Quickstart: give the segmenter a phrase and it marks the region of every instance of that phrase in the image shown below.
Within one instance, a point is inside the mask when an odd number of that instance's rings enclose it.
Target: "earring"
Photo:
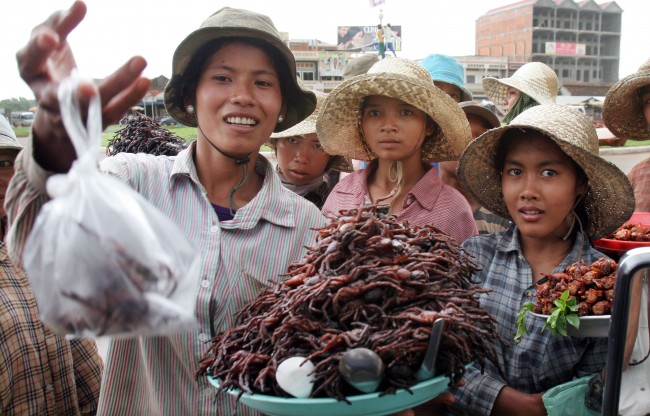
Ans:
[[[194,114],[195,110],[193,105],[189,104],[191,105],[187,105],[186,110],[188,113],[193,114]]]
[[[282,116],[281,113],[278,117],[278,123],[282,123],[284,120],[283,114]]]

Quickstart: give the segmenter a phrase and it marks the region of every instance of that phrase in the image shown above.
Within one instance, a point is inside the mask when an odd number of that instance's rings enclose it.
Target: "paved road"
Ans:
[[[618,166],[621,170],[627,174],[632,168],[635,164],[645,159],[650,158],[650,149],[645,149],[644,147],[645,152],[633,153],[617,153],[601,152],[602,157]]]

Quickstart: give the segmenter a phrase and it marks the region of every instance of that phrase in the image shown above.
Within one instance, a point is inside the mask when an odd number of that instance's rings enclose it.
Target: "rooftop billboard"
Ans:
[[[370,26],[337,26],[337,49],[341,50],[356,51],[369,51],[376,50],[376,38],[377,25]],[[400,51],[402,42],[402,32],[401,25],[390,25],[394,36],[393,44],[396,51]]]

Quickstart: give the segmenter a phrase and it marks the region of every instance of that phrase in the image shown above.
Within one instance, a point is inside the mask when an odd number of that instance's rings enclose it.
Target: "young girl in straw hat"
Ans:
[[[478,233],[467,201],[456,189],[442,183],[435,169],[431,168],[430,161],[456,160],[472,136],[467,119],[457,103],[434,85],[427,71],[418,63],[400,58],[380,60],[368,72],[345,81],[331,93],[325,101],[317,122],[317,130],[325,151],[354,159],[371,161],[366,169],[353,172],[341,180],[332,191],[322,209],[326,216],[338,215],[339,211],[369,204],[385,205],[390,214],[395,214],[398,220],[406,220],[413,226],[426,224],[433,225],[460,241]]]
[[[607,235],[629,218],[633,210],[633,192],[630,184],[623,172],[599,156],[597,135],[592,121],[573,108],[551,104],[544,104],[529,109],[514,119],[510,125],[490,130],[471,143],[460,158],[458,172],[461,183],[473,197],[489,210],[512,220],[514,224],[507,231],[468,239],[463,246],[475,256],[480,270],[475,276],[482,286],[493,291],[481,296],[481,306],[487,309],[498,324],[497,329],[505,339],[513,340],[516,333],[517,314],[535,292],[535,285],[546,274],[563,271],[569,264],[582,260],[590,264],[603,255],[592,248],[590,241]],[[496,346],[508,380],[502,379],[494,368],[488,368],[483,375],[478,368],[470,368],[464,377],[465,386],[455,390],[457,410],[480,415],[546,415],[542,396],[546,390],[577,377],[597,373],[603,368],[606,359],[607,339],[552,336],[550,330],[542,331],[545,321],[528,319],[528,333],[512,344]]]
[[[101,168],[127,183],[176,222],[194,244],[201,259],[201,280],[195,282],[198,328],[166,336],[111,340],[99,402],[98,414],[121,415],[231,415],[235,399],[229,394],[217,396],[205,377],[194,378],[198,363],[209,347],[208,339],[234,322],[234,312],[255,298],[256,294],[304,254],[304,247],[315,241],[314,229],[327,223],[316,206],[283,187],[269,162],[258,154],[260,146],[268,140],[272,132],[285,130],[311,114],[317,101],[312,93],[301,89],[296,82],[295,59],[268,17],[244,10],[223,8],[208,18],[199,29],[189,34],[178,46],[173,57],[173,75],[165,91],[165,104],[173,118],[198,129],[197,141],[174,157],[122,154],[104,159]],[[17,159],[16,172],[6,198],[10,225],[9,240],[11,256],[18,261],[33,222],[48,197],[45,190],[45,179],[54,172],[67,172],[76,156],[60,117],[56,91],[60,83],[74,70],[74,57],[65,37],[82,21],[87,7],[78,1],[67,11],[54,14],[34,31],[29,43],[17,55],[22,78],[31,86],[39,105],[30,141]],[[82,83],[77,92],[79,100],[87,105],[90,96],[101,95],[104,123],[109,125],[142,97],[151,83],[140,75],[147,62],[135,56],[97,86]],[[242,406],[237,414],[248,415],[257,413]]]
[[[557,76],[553,70],[545,64],[540,62],[530,62],[519,68],[511,77],[499,79],[491,77],[487,77],[482,80],[483,87],[486,95],[503,115],[502,124],[508,125],[513,119],[527,109],[540,104],[554,103],[558,93],[559,83]]]
[[[647,277],[647,270],[643,280],[636,278],[633,285],[630,309],[629,327],[637,329],[628,332],[624,364],[626,368],[622,374],[619,398],[619,415],[644,415],[650,413],[650,360],[647,356],[650,350],[650,335],[648,322],[650,311]],[[636,140],[650,140],[650,59],[641,66],[637,72],[622,79],[608,91],[603,108],[603,117],[606,125],[616,136]],[[633,187],[636,201],[635,211],[650,212],[650,157],[636,164],[628,175]],[[590,408],[600,412],[602,403],[602,389],[593,393]],[[604,379],[600,373],[592,384],[598,385]]]
[[[330,172],[337,174],[342,171],[348,172],[352,169],[351,164],[340,156],[332,156],[325,152],[316,133],[316,121],[320,108],[327,95],[319,91],[313,91],[317,98],[317,107],[311,115],[300,123],[286,130],[272,134],[268,144],[274,149],[277,161],[276,170],[284,186],[313,203],[320,209],[334,185],[333,175],[329,175]]]

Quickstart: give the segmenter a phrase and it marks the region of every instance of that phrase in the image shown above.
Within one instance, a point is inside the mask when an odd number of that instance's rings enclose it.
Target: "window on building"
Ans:
[[[563,69],[562,72],[562,78],[566,79],[570,77],[570,70],[566,69]]]
[[[581,72],[582,71],[578,70],[576,72],[576,81],[581,81]]]
[[[477,81],[475,81],[475,76],[473,75],[467,75],[466,80],[467,83],[469,84],[473,84]]]

